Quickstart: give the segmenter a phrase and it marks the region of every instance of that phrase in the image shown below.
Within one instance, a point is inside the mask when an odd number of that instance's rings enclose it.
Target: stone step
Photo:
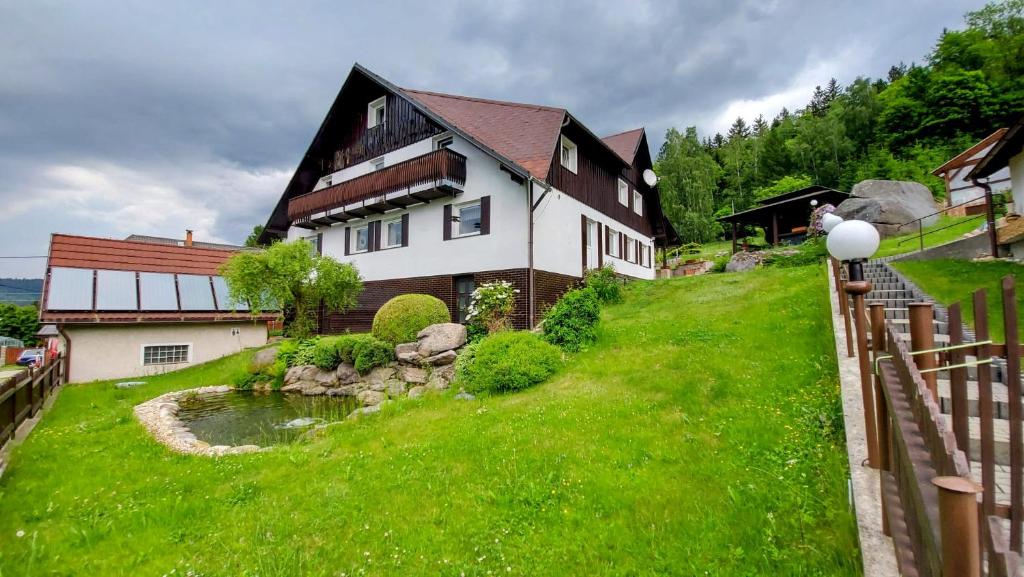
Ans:
[[[999,419],[1009,419],[1008,393],[1007,387],[999,382],[992,382],[993,415]],[[948,414],[952,414],[951,381],[947,379],[937,379],[940,405],[942,412]],[[980,417],[978,388],[976,381],[968,381],[967,386],[968,416],[973,417]]]

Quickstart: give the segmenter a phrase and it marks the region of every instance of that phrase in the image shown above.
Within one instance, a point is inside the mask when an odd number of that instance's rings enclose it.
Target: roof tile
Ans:
[[[171,246],[138,241],[108,239],[60,234],[53,234],[51,242],[48,266],[59,267],[148,272],[217,275],[219,267],[238,251],[222,249]]]

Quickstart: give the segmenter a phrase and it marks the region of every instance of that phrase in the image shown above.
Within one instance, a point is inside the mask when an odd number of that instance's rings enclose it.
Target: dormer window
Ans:
[[[385,124],[386,114],[386,95],[369,103],[368,108],[368,128],[374,128],[374,127]]]
[[[561,165],[575,174],[577,171],[577,148],[574,143],[564,136],[562,136],[560,145]]]

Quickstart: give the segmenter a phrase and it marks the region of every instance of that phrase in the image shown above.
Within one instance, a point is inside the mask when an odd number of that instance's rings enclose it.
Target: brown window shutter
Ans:
[[[612,229],[606,226],[605,229],[604,240],[605,238],[605,254],[611,255],[611,239]]]
[[[619,259],[626,260],[624,252],[625,246],[625,235],[620,233],[618,236],[618,249]]]
[[[587,256],[587,233],[588,223],[585,215],[581,214],[581,225],[582,269],[581,269],[584,275],[586,274],[588,261]]]
[[[480,235],[486,235],[490,233],[490,216],[491,196],[485,196],[480,198],[481,214],[481,222]]]
[[[346,256],[350,255],[351,231],[351,227],[345,227],[344,253]]]
[[[409,214],[407,213],[402,215],[401,219],[402,233],[402,241],[401,245],[404,247],[408,246],[409,242]]]
[[[316,243],[317,253],[321,255],[323,254],[323,233],[318,233]]]
[[[640,254],[641,246],[639,240],[634,239],[632,242],[634,243],[634,263],[639,265],[640,261]]]
[[[443,240],[451,240],[452,222],[452,204],[448,204],[443,207],[443,223],[442,227],[443,231]]]
[[[381,244],[381,221],[376,221],[370,224],[370,229],[372,232],[372,250],[376,251],[380,250]]]
[[[605,244],[603,234],[603,228],[602,224],[598,223],[597,226],[597,254],[598,258],[597,260],[598,268],[603,267],[603,251]]]

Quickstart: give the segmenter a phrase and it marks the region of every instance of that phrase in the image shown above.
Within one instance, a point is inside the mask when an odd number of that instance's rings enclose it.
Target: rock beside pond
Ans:
[[[357,382],[361,379],[359,375],[351,364],[341,363],[335,371],[335,374],[338,384],[345,385]]]
[[[278,347],[270,347],[259,350],[254,355],[251,364],[252,369],[256,369],[252,372],[259,372],[259,370],[270,366],[275,363],[278,351]]]
[[[417,334],[418,352],[422,357],[430,357],[446,351],[457,349],[466,343],[468,334],[465,326],[457,323],[440,323],[426,327]]]
[[[359,392],[356,396],[357,401],[364,406],[371,406],[378,405],[386,399],[386,395],[382,392],[378,391],[367,390]]]
[[[426,370],[422,368],[413,366],[402,366],[399,370],[399,376],[404,381],[411,384],[423,384],[427,382],[428,375]]]
[[[320,369],[314,365],[302,365],[293,367],[287,371],[284,378],[284,382],[286,385],[300,381],[309,381],[314,379],[315,375],[319,373]]]
[[[409,389],[407,396],[411,399],[421,398],[426,391],[426,386],[419,385],[421,386],[415,386]]]
[[[448,350],[432,356],[421,359],[421,364],[425,366],[440,366],[453,364],[457,357],[457,352],[450,350]]]

